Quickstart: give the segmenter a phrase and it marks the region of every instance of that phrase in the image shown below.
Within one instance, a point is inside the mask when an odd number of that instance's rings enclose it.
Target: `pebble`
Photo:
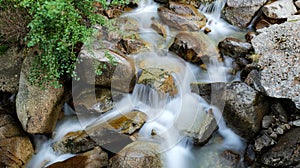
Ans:
[[[299,127],[300,125],[300,120],[294,120],[296,121],[292,121],[292,125]]]
[[[275,131],[276,133],[282,135],[284,133],[284,129],[280,127],[277,127]]]

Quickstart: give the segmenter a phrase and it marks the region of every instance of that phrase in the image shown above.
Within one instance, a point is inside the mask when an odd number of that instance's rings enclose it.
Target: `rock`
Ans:
[[[253,5],[255,6],[251,6],[235,7],[225,6],[223,10],[224,19],[226,20],[233,25],[236,26],[240,28],[247,28],[251,22],[256,13],[261,7],[263,5]]]
[[[262,124],[262,128],[266,128],[265,129],[269,128],[272,124],[272,123],[276,122],[275,121],[274,117],[270,115],[267,115],[263,117]]]
[[[287,123],[289,118],[286,110],[285,109],[283,104],[278,100],[275,100],[271,103],[270,108],[271,110],[274,115],[277,116],[278,119],[282,122]]]
[[[294,120],[296,121],[292,121],[292,125],[295,126],[300,127],[300,120]]]
[[[259,55],[258,59],[258,64],[261,68],[260,76],[260,80],[261,84],[264,89],[265,94],[271,97],[291,99],[295,104],[298,109],[300,109],[300,96],[299,92],[300,88],[300,68],[299,64],[300,48],[300,32],[298,28],[300,25],[300,21],[295,22],[286,22],[282,24],[278,25],[273,25],[268,28],[258,30],[259,34],[252,39],[252,44],[256,53]]]
[[[95,85],[99,85],[119,90],[125,92],[129,92],[133,90],[135,79],[135,68],[132,59],[126,56],[107,49],[103,49],[95,43],[94,44],[91,50],[86,47],[84,47],[81,51],[79,55],[79,59],[82,60],[76,67],[78,75],[80,79],[88,84]]]
[[[298,7],[296,8],[300,8],[300,0],[297,0],[295,3],[295,5]]]
[[[108,165],[108,154],[103,151],[100,147],[95,147],[93,150],[80,154],[66,160],[59,162],[57,162],[47,167],[48,168],[65,168],[72,167],[89,168],[93,168],[97,167],[98,168],[107,167]]]
[[[147,142],[137,141],[128,145],[123,149],[115,156],[111,158],[109,163],[109,167],[114,168],[143,168],[141,167],[150,168],[154,167],[157,168],[161,168],[163,165],[162,161],[160,157],[160,152],[159,145],[153,142]]]
[[[263,89],[260,82],[260,74],[258,70],[255,69],[251,71],[250,72],[244,81],[245,83],[254,89],[258,91],[262,91]]]
[[[264,6],[262,9],[263,12],[267,17],[275,19],[283,19],[288,17],[296,13],[297,11],[296,7],[294,5],[293,0],[280,0],[273,2]]]
[[[192,82],[190,85],[192,94],[193,93],[195,93],[201,96],[204,100],[210,104],[217,105],[215,104],[214,103],[216,98],[218,97],[222,97],[225,87],[225,83],[220,82],[212,83],[206,83]]]
[[[204,33],[198,32],[181,32],[176,35],[176,36],[174,41],[169,50],[172,51],[187,61],[194,63],[208,63],[209,59],[208,57],[219,57],[219,54],[217,49],[210,41],[208,37]]]
[[[170,2],[169,9],[165,7],[159,7],[158,10],[158,14],[161,20],[167,24],[169,26],[177,29],[186,31],[190,30],[195,31],[199,30],[205,26],[206,24],[206,19],[204,15],[199,12],[196,8],[191,5],[187,5],[178,3]]]
[[[30,84],[28,80],[29,73],[31,69],[31,64],[33,61],[33,56],[27,56],[23,63],[20,78],[19,87],[19,91],[17,95],[16,101],[16,105],[17,115],[25,131],[32,134],[50,134],[54,129],[60,113],[62,109],[62,106],[64,102],[64,88],[62,87],[56,89],[50,86],[45,86],[45,90],[39,86]]]
[[[300,15],[299,14],[297,15],[293,15],[288,17],[287,20],[288,22],[299,21],[300,19]]]
[[[263,5],[268,1],[266,0],[227,0],[226,2],[227,6],[232,7],[241,7],[250,6]]]
[[[272,142],[273,141],[274,141],[272,138],[265,134],[263,134],[263,135],[256,139],[255,142],[254,146],[256,151],[259,152],[264,148],[267,147],[271,146]]]
[[[168,71],[164,69],[158,68],[149,67],[149,68],[142,69],[141,74],[138,79],[138,84],[142,84],[146,86],[150,86],[153,89],[159,93],[167,94],[170,96],[175,96],[178,92],[178,88],[177,90],[176,84],[172,75],[170,74],[173,72],[168,72]]]
[[[284,136],[279,137],[278,142],[276,145],[269,149],[261,155],[259,159],[261,163],[265,164],[266,166],[275,167],[292,167],[298,164],[299,166],[300,162],[300,155],[299,151],[300,147],[300,128],[296,128],[289,131],[283,135]]]
[[[167,33],[165,27],[157,21],[153,21],[151,24],[151,28],[157,32],[159,34],[165,38],[167,37]]]
[[[26,55],[22,52],[24,51],[18,51],[18,49],[16,48],[9,48],[6,52],[1,55],[0,53],[0,60],[1,64],[0,71],[0,91],[5,92],[16,93],[18,89],[20,74],[22,63],[25,56]]]
[[[34,151],[33,147],[28,137],[27,137],[22,129],[21,130],[18,123],[9,115],[2,111],[0,111],[0,154],[1,152],[0,159],[0,166],[3,167],[24,167],[27,162],[31,157],[33,155]]]
[[[241,41],[241,40],[235,38],[231,38],[229,37],[220,42],[218,46],[220,50],[220,52],[227,56],[229,56],[235,59],[240,57],[244,57],[249,54],[252,54],[253,50],[252,46],[250,43]]]
[[[252,138],[260,129],[263,116],[268,112],[268,103],[265,97],[255,90],[249,86],[244,83],[232,83],[226,85],[224,97],[225,103],[223,114],[225,120],[228,124],[231,129],[243,138],[248,139]]]
[[[140,129],[146,120],[146,115],[143,113],[134,111],[127,113],[118,115],[102,123],[96,124],[86,128],[84,131],[71,132],[67,134],[60,140],[54,143],[53,148],[56,151],[60,153],[77,153],[91,149],[96,146],[100,146],[112,152],[116,152],[120,151],[123,147],[132,142],[129,136],[123,134],[131,135],[139,129]]]

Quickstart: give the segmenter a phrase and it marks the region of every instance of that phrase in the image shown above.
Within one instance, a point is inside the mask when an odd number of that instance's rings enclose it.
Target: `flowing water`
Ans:
[[[211,102],[207,102],[195,93],[191,93],[190,88],[190,82],[205,82],[209,83],[220,82],[230,82],[236,78],[228,74],[230,67],[231,60],[226,58],[224,62],[219,62],[214,56],[206,63],[207,71],[205,71],[196,66],[186,62],[169,52],[167,49],[176,32],[167,29],[168,38],[162,39],[155,31],[151,29],[150,25],[152,18],[158,18],[157,9],[160,6],[152,1],[143,1],[136,10],[127,13],[121,17],[130,17],[136,19],[140,24],[140,34],[142,38],[153,45],[149,52],[141,53],[137,55],[132,55],[138,68],[143,64],[143,68],[159,68],[171,73],[176,85],[178,89],[178,94],[174,97],[167,95],[161,94],[148,86],[137,84],[131,94],[124,94],[122,99],[117,101],[113,110],[97,118],[79,118],[79,120],[74,116],[75,112],[66,104],[64,110],[66,116],[64,120],[60,121],[55,131],[53,139],[43,140],[39,137],[35,138],[35,144],[38,144],[38,152],[27,166],[31,168],[40,167],[46,163],[49,165],[58,161],[64,160],[75,155],[69,154],[59,155],[54,152],[51,147],[52,143],[59,140],[67,133],[73,131],[82,130],[95,124],[103,122],[119,114],[124,114],[132,110],[139,110],[147,115],[147,121],[140,130],[138,134],[138,140],[149,140],[153,139],[153,131],[159,137],[163,137],[163,140],[157,140],[161,145],[161,151],[164,155],[164,167],[174,168],[193,167],[214,167],[214,160],[210,158],[211,154],[218,156],[224,150],[229,149],[238,153],[242,156],[245,146],[243,140],[227,127],[221,113],[224,104],[217,99]],[[208,19],[207,26],[213,31],[209,34],[208,41],[211,45],[215,45],[221,40],[228,36],[238,37],[243,33],[220,18],[221,9],[225,6],[225,0],[218,0],[212,4],[206,5],[202,5],[199,9]],[[204,115],[211,109],[218,124],[218,133],[215,134],[208,144],[203,147],[194,147],[189,138],[186,137],[185,131],[193,127],[195,122],[200,122]]]

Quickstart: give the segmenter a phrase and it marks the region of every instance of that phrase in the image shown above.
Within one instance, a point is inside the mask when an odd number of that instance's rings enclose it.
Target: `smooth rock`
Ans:
[[[66,160],[59,162],[57,162],[49,166],[46,167],[49,168],[70,168],[74,167],[83,168],[103,168],[108,166],[108,154],[102,150],[101,149],[100,147],[95,147],[93,150],[80,154]]]
[[[263,116],[268,112],[269,108],[268,102],[265,97],[255,90],[249,86],[244,83],[232,83],[226,85],[225,93],[224,95],[225,105],[223,113],[223,116],[229,127],[235,132],[242,137],[246,139],[250,139],[255,136],[255,135],[260,129]]]
[[[45,89],[44,89],[37,85],[32,85],[28,80],[29,73],[31,69],[31,64],[33,60],[33,56],[27,56],[23,63],[20,77],[19,86],[19,91],[17,95],[16,101],[16,105],[17,115],[25,131],[32,134],[51,134],[55,127],[64,102],[64,88],[62,87],[57,89],[50,86],[45,86]]]
[[[229,37],[230,38],[225,38],[224,40],[220,42],[218,46],[220,50],[220,52],[227,56],[229,56],[236,59],[237,58],[241,57],[245,57],[247,55],[252,53],[253,51],[252,45],[251,44],[247,42],[243,42],[243,41],[238,39]]]
[[[227,6],[234,7],[243,7],[250,6],[263,5],[268,1],[266,0],[227,0],[226,2]]]
[[[209,59],[208,57],[220,57],[218,50],[210,40],[207,36],[206,34],[199,32],[181,32],[176,35],[176,36],[174,41],[169,50],[172,51],[184,59],[189,62],[196,63],[208,63]]]
[[[153,21],[151,24],[151,28],[157,32],[157,33],[165,38],[167,37],[167,33],[166,29],[162,24],[157,21]]]
[[[300,120],[294,120],[296,121],[292,121],[292,125],[299,127],[300,127]]]
[[[258,64],[261,68],[261,73],[260,81],[265,93],[266,94],[271,97],[291,99],[295,104],[298,109],[300,109],[300,96],[299,92],[300,88],[300,64],[299,60],[300,54],[300,30],[297,28],[300,27],[300,21],[295,22],[286,22],[282,24],[278,25],[273,25],[268,28],[258,30],[259,34],[252,39],[252,44],[256,53],[259,55],[259,59]]]
[[[270,127],[272,124],[273,123],[275,122],[275,118],[274,120],[273,116],[269,115],[267,115],[263,117],[262,124],[262,128],[266,128],[265,129]]]
[[[277,144],[269,149],[261,155],[259,159],[261,163],[265,164],[266,166],[277,167],[292,167],[295,165],[300,164],[300,155],[299,151],[300,147],[300,128],[294,128],[296,129],[292,129],[286,133],[282,136],[279,137],[278,142]]]
[[[300,8],[300,0],[297,0],[295,3],[296,7]]]
[[[123,149],[115,156],[111,158],[109,163],[109,167],[114,168],[161,168],[163,165],[160,155],[161,154],[159,145],[153,142],[149,142],[137,141],[128,145]]]
[[[278,0],[276,1],[271,3],[264,6],[262,9],[263,12],[267,17],[275,19],[282,19],[287,18],[292,15],[296,13],[297,11],[297,10],[293,2],[293,0]]]

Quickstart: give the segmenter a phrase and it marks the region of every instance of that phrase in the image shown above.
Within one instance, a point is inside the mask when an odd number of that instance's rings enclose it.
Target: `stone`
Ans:
[[[148,168],[153,168],[151,167],[159,168],[163,167],[163,163],[160,156],[160,149],[159,144],[152,142],[137,141],[128,145],[113,157],[111,158],[109,163],[109,167],[114,168],[143,168],[141,167]]]
[[[64,87],[58,88],[54,88],[51,86],[45,86],[45,88],[41,88],[40,86],[31,84],[28,80],[28,77],[31,69],[31,65],[33,61],[33,56],[27,56],[23,63],[20,77],[19,86],[19,91],[17,95],[16,101],[16,105],[17,115],[25,131],[32,134],[51,134],[55,127],[64,102]]]
[[[173,2],[170,2],[169,8],[163,7],[159,7],[158,10],[158,14],[161,20],[169,26],[179,30],[188,31],[188,30],[195,31],[199,30],[205,26],[206,24],[206,20],[205,16],[198,11],[195,7],[191,5],[187,5]]]
[[[300,120],[294,120],[296,121],[292,121],[292,125],[299,127],[300,127]]]
[[[267,113],[269,109],[269,105],[267,99],[260,93],[244,83],[235,82],[237,83],[230,83],[226,85],[225,92],[223,97],[225,102],[225,108],[224,106],[223,116],[229,127],[236,133],[242,137],[246,139],[250,139],[256,135],[260,129],[263,116]]]
[[[263,117],[262,124],[262,128],[266,128],[265,129],[269,128],[272,124],[272,123],[276,122],[275,121],[274,117],[270,115],[267,115]]]
[[[206,34],[205,34],[201,32],[181,32],[177,34],[173,43],[169,49],[171,51],[172,51],[184,59],[189,62],[196,63],[209,63],[209,57],[216,57],[216,58],[220,57],[218,50],[209,39]]]
[[[49,168],[66,168],[71,167],[90,168],[95,168],[95,167],[99,168],[103,168],[108,166],[108,154],[102,150],[101,149],[100,147],[95,147],[93,150],[85,152],[81,154],[75,156],[66,160],[59,162],[57,162],[49,166],[46,167]]]
[[[79,54],[79,58],[81,61],[76,68],[80,80],[88,84],[95,85],[105,86],[106,87],[115,89],[124,92],[128,92],[132,91],[135,84],[135,67],[132,59],[120,53],[110,50],[106,49],[102,49],[96,41],[92,46],[92,50],[87,47],[84,47]]]
[[[300,88],[300,68],[299,64],[300,52],[300,32],[298,28],[300,25],[300,20],[295,22],[286,22],[282,24],[269,26],[271,27],[258,30],[259,34],[252,39],[252,44],[256,54],[258,54],[258,64],[261,68],[260,75],[260,81],[261,85],[264,89],[264,93],[270,97],[279,98],[291,99],[295,104],[298,109],[300,109],[300,96],[299,92]]]
[[[296,7],[299,8],[300,8],[300,0],[297,0],[295,3]]]
[[[274,167],[292,167],[295,165],[300,164],[300,155],[299,151],[300,147],[300,128],[294,128],[278,138],[278,143],[266,151],[262,153],[262,154],[259,158],[260,163],[261,163],[267,166]]]
[[[253,50],[252,46],[251,44],[247,42],[243,42],[243,41],[238,39],[229,37],[230,38],[225,38],[224,40],[220,42],[218,46],[220,50],[220,52],[227,56],[229,56],[235,59],[240,57],[244,57],[247,55],[252,54]]]
[[[0,163],[1,167],[24,167],[28,160],[30,159],[34,152],[34,150],[29,138],[25,135],[24,131],[20,128],[21,126],[14,120],[12,116],[6,113],[7,112],[0,111],[0,154],[1,152],[0,159]]]
[[[254,146],[256,151],[259,152],[264,148],[271,146],[272,142],[273,141],[274,141],[272,138],[265,134],[263,134],[263,135],[256,139],[255,142]]]
[[[273,114],[282,122],[287,123],[289,119],[287,111],[284,107],[284,106],[279,100],[275,100],[270,104],[270,108]]]
[[[288,22],[299,21],[300,19],[300,15],[299,14],[297,15],[293,15],[288,17],[287,20]]]
[[[226,2],[227,6],[234,7],[243,7],[250,6],[263,5],[268,1],[266,0],[227,0]]]
[[[157,21],[153,21],[151,24],[151,28],[157,32],[157,33],[165,38],[167,37],[167,33],[166,29],[162,24]]]
[[[11,48],[10,48],[4,53],[1,55],[0,53],[0,60],[1,64],[0,71],[0,91],[5,92],[16,93],[18,89],[18,87],[20,75],[23,59],[24,59],[25,55],[23,52],[24,51],[18,51],[18,49],[13,47]]]
[[[292,15],[296,13],[297,11],[297,10],[293,2],[293,0],[279,0],[274,2],[273,2],[264,6],[262,9],[263,13],[268,17],[274,19],[282,19],[287,18]]]

